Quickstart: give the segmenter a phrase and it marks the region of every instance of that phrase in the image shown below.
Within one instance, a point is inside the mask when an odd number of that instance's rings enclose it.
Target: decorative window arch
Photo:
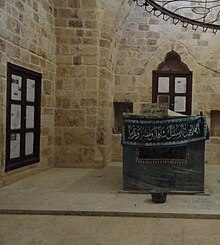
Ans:
[[[172,50],[166,54],[165,59],[162,63],[159,64],[157,70],[153,70],[152,91],[152,103],[167,103],[169,109],[179,113],[189,115],[191,114],[192,100],[192,71],[190,71],[187,65],[181,61],[180,55],[176,52]]]

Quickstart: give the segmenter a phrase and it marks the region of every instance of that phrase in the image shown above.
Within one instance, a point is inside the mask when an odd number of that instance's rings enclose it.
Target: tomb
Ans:
[[[208,137],[208,129],[205,117],[201,114],[196,116],[187,116],[178,114],[174,115],[166,115],[158,117],[153,116],[152,111],[150,116],[143,115],[123,114],[123,132],[122,136],[123,154],[123,187],[125,191],[153,191],[157,189],[162,189],[171,192],[179,192],[200,193],[204,192],[204,163],[205,141]],[[162,113],[157,110],[156,113]]]

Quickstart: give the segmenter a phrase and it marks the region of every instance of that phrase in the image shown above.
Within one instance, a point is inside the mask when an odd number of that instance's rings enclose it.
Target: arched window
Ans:
[[[179,113],[190,115],[191,114],[192,98],[192,73],[189,69],[187,65],[181,61],[181,57],[176,51],[171,51],[166,54],[165,59],[162,63],[160,63],[157,69],[153,71],[152,92],[152,103],[167,103],[169,109]]]

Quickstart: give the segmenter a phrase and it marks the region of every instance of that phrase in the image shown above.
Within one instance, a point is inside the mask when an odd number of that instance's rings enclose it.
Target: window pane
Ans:
[[[27,134],[26,132],[25,139],[25,155],[33,154],[34,144],[34,133],[32,132],[28,132]]]
[[[186,97],[184,96],[175,96],[174,103],[174,111],[179,112],[185,112],[186,110]]]
[[[158,92],[161,93],[168,93],[169,91],[169,77],[159,77],[158,80]]]
[[[26,128],[34,128],[34,106],[27,106],[26,109]]]
[[[27,89],[26,100],[32,102],[36,101],[35,100],[35,81],[31,79],[27,79]]]
[[[21,92],[22,82],[22,78],[21,76],[13,75],[12,74],[11,83],[11,99],[14,100],[20,101],[21,99]]]
[[[186,78],[184,77],[176,77],[175,80],[175,93],[186,93],[186,83],[187,85],[186,81]]]
[[[20,157],[20,134],[11,134],[10,137],[10,159],[13,158]]]
[[[16,104],[11,104],[11,129],[20,129],[21,127],[21,106]]]
[[[170,96],[168,95],[158,95],[157,100],[158,103],[161,104],[167,104],[169,108],[170,102]]]

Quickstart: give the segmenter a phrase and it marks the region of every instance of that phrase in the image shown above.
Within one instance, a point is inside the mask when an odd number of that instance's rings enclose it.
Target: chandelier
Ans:
[[[165,20],[171,20],[176,25],[180,22],[184,28],[188,27],[190,24],[193,30],[197,30],[200,26],[205,33],[209,28],[215,35],[217,31],[220,30],[220,0],[134,0],[138,6],[143,7],[147,12],[152,13],[157,17],[161,16]]]

